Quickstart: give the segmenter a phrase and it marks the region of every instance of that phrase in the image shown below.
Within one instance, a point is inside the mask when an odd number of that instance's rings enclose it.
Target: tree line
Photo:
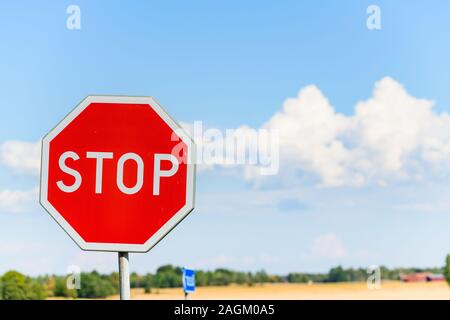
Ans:
[[[117,272],[102,274],[96,271],[80,273],[80,289],[71,289],[67,286],[68,276],[49,275],[34,277],[28,277],[16,271],[8,271],[0,277],[0,299],[11,300],[42,299],[50,297],[79,298],[104,298],[118,293],[119,283],[119,276]],[[317,283],[340,282],[355,282],[366,281],[368,274],[366,269],[360,268],[345,268],[338,266],[330,269],[328,273],[290,273],[285,276],[269,274],[263,270],[255,272],[240,272],[221,268],[211,271],[197,270],[195,277],[197,286],[223,286],[234,284],[251,286],[266,283]],[[130,287],[135,288],[142,288],[148,293],[154,289],[163,288],[173,288],[182,287],[182,268],[170,265],[165,265],[158,268],[155,273],[139,274],[134,272],[130,274]],[[415,268],[401,268],[389,269],[382,266],[380,270],[382,280],[400,280],[400,275],[419,272],[443,273],[450,285],[450,254],[446,259],[446,265],[442,268],[429,268],[425,269]]]

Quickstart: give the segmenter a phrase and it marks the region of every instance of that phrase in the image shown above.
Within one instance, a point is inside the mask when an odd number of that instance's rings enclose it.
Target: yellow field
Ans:
[[[439,299],[450,300],[450,290],[447,284],[443,282],[427,283],[406,283],[391,281],[382,283],[381,289],[375,290],[368,290],[366,283],[341,283],[319,284],[272,284],[256,285],[252,287],[235,285],[224,287],[199,287],[195,293],[190,295],[188,299],[212,299],[298,299],[302,300],[315,299],[357,299],[361,300],[372,299]],[[142,289],[134,289],[132,292],[132,299],[184,299],[182,289],[154,289],[151,294],[145,294]],[[113,299],[118,299],[118,295],[110,298]]]

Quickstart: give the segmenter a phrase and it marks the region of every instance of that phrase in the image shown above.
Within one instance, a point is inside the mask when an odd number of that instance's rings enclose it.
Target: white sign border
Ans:
[[[194,142],[187,132],[174,120],[170,116],[159,104],[153,97],[143,96],[123,96],[101,95],[89,95],[82,101],[54,128],[42,139],[41,168],[40,195],[40,204],[82,250],[93,251],[126,252],[147,252],[151,249],[169,233],[179,223],[194,209],[195,195],[195,185],[196,167],[195,163],[196,147]],[[186,204],[167,222],[150,238],[143,244],[100,243],[86,242],[72,227],[53,206],[48,200],[48,182],[49,148],[50,142],[72,121],[89,105],[94,102],[109,103],[148,104],[166,123],[172,130],[176,131],[181,140],[188,146],[187,161]]]

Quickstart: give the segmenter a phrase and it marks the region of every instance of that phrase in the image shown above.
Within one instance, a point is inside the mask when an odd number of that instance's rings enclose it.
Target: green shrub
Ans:
[[[46,293],[44,288],[42,284],[37,281],[25,276],[20,273],[16,271],[8,271],[2,276],[0,280],[1,284],[0,289],[0,295],[1,299],[8,300],[38,300],[46,298]]]
[[[69,289],[67,286],[67,277],[55,277],[55,281],[53,295],[57,297],[59,297],[76,298],[78,293],[76,289]]]
[[[83,298],[103,298],[117,293],[118,287],[114,287],[110,277],[108,276],[100,275],[98,272],[94,271],[90,273],[81,273],[81,287],[78,291],[78,297]]]

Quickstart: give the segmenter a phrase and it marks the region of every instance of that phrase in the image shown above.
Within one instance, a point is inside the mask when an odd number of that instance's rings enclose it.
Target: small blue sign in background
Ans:
[[[191,293],[195,291],[195,271],[191,269],[183,268],[183,288],[185,293]]]

